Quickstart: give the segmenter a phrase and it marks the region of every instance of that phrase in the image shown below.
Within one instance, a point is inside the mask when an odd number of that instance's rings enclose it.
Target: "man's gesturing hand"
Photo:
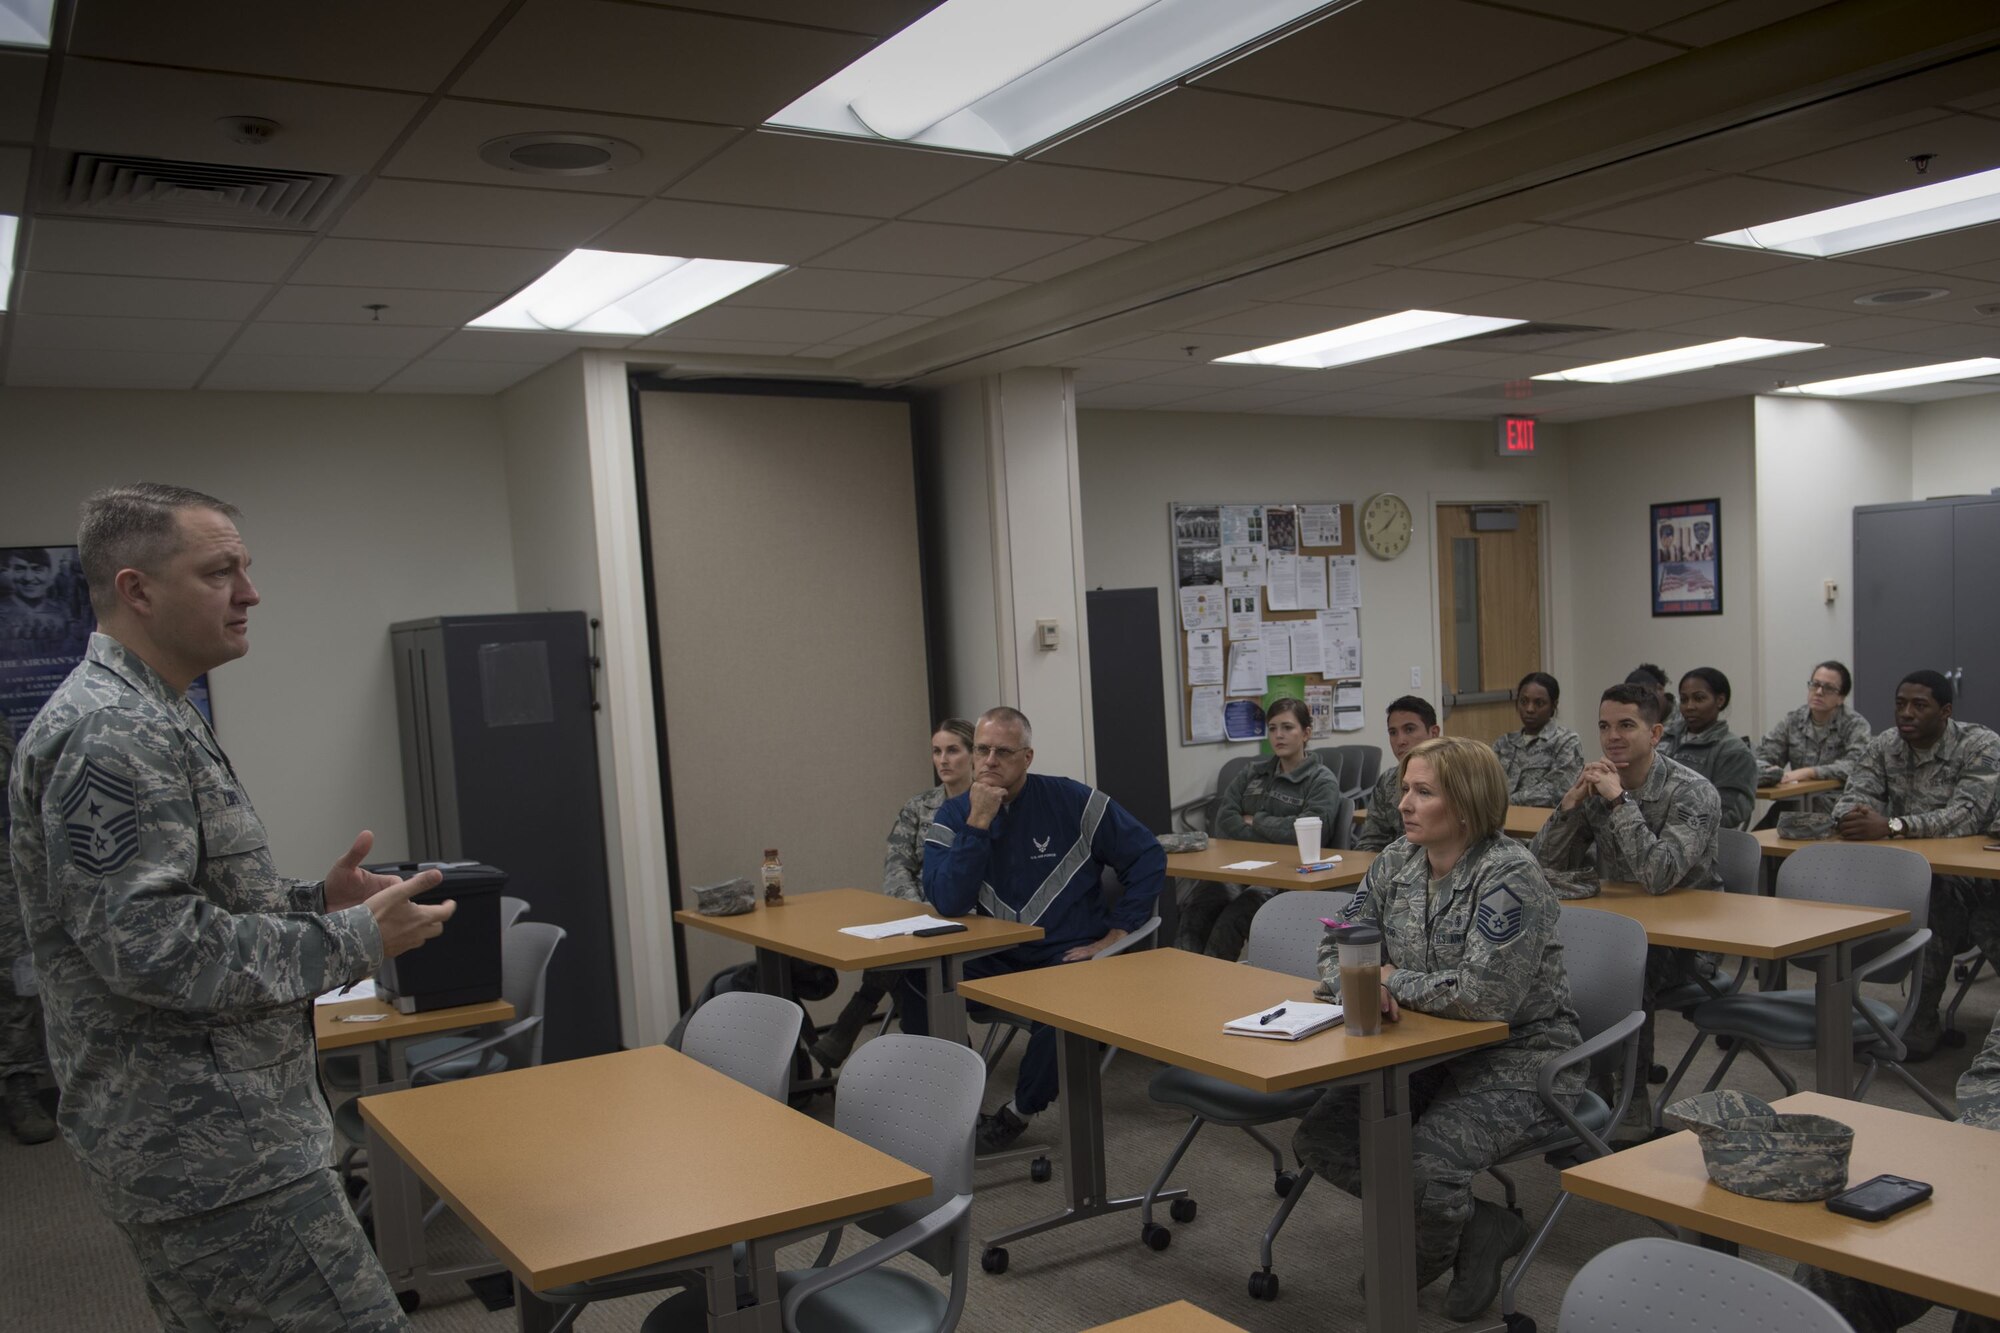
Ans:
[[[393,958],[411,950],[441,933],[445,923],[455,911],[455,901],[449,900],[436,906],[417,904],[409,900],[436,887],[442,882],[442,873],[436,870],[427,870],[406,880],[393,882],[367,899],[365,904],[377,923],[381,936],[384,958]]]
[[[364,830],[359,833],[347,852],[330,869],[324,880],[326,908],[330,913],[362,904],[375,894],[397,882],[396,877],[367,871],[361,866],[373,849],[372,831]]]

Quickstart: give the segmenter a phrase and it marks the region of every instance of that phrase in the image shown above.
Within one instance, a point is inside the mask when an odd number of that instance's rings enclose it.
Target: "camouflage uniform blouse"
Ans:
[[[1365,820],[1355,837],[1353,847],[1360,850],[1380,851],[1402,836],[1403,826],[1399,808],[1400,796],[1400,764],[1389,758],[1368,799]]]
[[[1508,780],[1510,804],[1524,806],[1555,807],[1576,780],[1585,762],[1577,732],[1551,720],[1535,736],[1520,730],[1500,737],[1492,744]]]
[[[381,959],[380,933],[365,905],[324,914],[323,890],[278,875],[262,824],[204,720],[182,696],[118,641],[101,633],[21,739],[12,786],[13,862],[45,1009],[49,1054],[63,1091],[59,1121],[105,1211],[118,1221],[155,1222],[201,1213],[275,1189],[331,1164],[332,1126],[316,1077],[310,1008],[315,995],[370,975]]]
[[[1996,774],[2000,774],[2000,736],[1982,726],[1947,720],[1943,736],[1928,750],[1919,750],[1905,742],[1893,727],[1878,734],[1856,758],[1834,811],[1835,818],[1864,805],[1883,815],[1903,818],[1906,838],[1964,836],[1985,829],[1995,814]]]
[[[937,810],[947,798],[946,788],[941,784],[912,798],[901,809],[888,837],[881,893],[889,896],[919,902],[924,901],[921,880],[924,836],[934,820]]]
[[[1384,935],[1384,959],[1396,969],[1385,984],[1399,1005],[1424,1014],[1460,1020],[1506,1022],[1512,1031],[1506,1041],[1452,1057],[1452,1074],[1460,1090],[1534,1089],[1542,1062],[1579,1044],[1580,1036],[1563,962],[1558,925],[1560,902],[1525,846],[1497,833],[1469,847],[1433,895],[1425,850],[1400,838],[1375,860],[1341,919],[1379,926]],[[1339,999],[1338,950],[1330,932],[1319,948],[1320,996]],[[1553,1091],[1574,1096],[1585,1083],[1583,1063],[1562,1072]]]
[[[1735,735],[1726,722],[1719,720],[1700,733],[1684,731],[1670,740],[1664,738],[1657,751],[1700,774],[1716,788],[1721,807],[1722,827],[1746,829],[1756,801],[1757,760],[1744,739]]]
[[[1809,707],[1802,705],[1788,713],[1770,729],[1756,747],[1761,782],[1774,786],[1788,769],[1812,768],[1819,779],[1845,782],[1852,769],[1852,763],[1868,745],[1871,736],[1868,722],[1844,705],[1825,727],[1813,723]],[[1804,798],[1802,810],[1830,812],[1839,794],[1831,791]]]
[[[1608,803],[1593,791],[1567,813],[1558,808],[1528,846],[1542,865],[1555,870],[1589,869],[1594,856],[1596,873],[1602,881],[1636,882],[1655,895],[1680,887],[1721,888],[1717,864],[1720,824],[1720,802],[1715,789],[1702,775],[1656,752],[1646,780],[1624,800]]]

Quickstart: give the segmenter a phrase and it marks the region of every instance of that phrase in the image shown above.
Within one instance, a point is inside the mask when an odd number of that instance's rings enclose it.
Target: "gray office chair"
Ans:
[[[1165,1250],[1171,1241],[1170,1229],[1153,1221],[1153,1207],[1182,1158],[1205,1124],[1241,1129],[1271,1156],[1274,1188],[1280,1198],[1289,1194],[1297,1176],[1287,1168],[1283,1152],[1258,1127],[1303,1116],[1318,1100],[1323,1090],[1315,1086],[1276,1094],[1252,1091],[1204,1073],[1168,1066],[1154,1076],[1148,1090],[1153,1101],[1190,1112],[1189,1125],[1147,1191],[1141,1206],[1141,1239],[1151,1250]],[[1252,920],[1245,960],[1249,965],[1318,981],[1318,946],[1326,932],[1319,918],[1333,918],[1346,908],[1353,895],[1346,891],[1286,891],[1267,901]],[[1177,1223],[1194,1219],[1197,1205],[1192,1197],[1173,1200],[1169,1211]]]
[[[1859,993],[1858,981],[1896,984],[1922,967],[1922,951],[1932,936],[1926,923],[1932,871],[1919,853],[1891,846],[1849,843],[1820,843],[1797,851],[1781,863],[1777,878],[1777,897],[1901,909],[1910,913],[1911,925],[1891,932],[1867,963],[1856,962],[1851,1038],[1865,1069],[1851,1096],[1863,1100],[1877,1072],[1884,1067],[1924,1099],[1942,1118],[1955,1119],[1954,1112],[1901,1065],[1908,1052],[1901,1038],[1914,1018],[1922,986],[1912,984],[1901,1008]],[[1813,1050],[1816,1046],[1815,994],[1811,989],[1729,994],[1696,1006],[1688,1016],[1698,1033],[1654,1104],[1655,1123],[1706,1038],[1730,1038],[1729,1048],[1705,1088],[1717,1088],[1743,1049]],[[1787,1094],[1797,1091],[1796,1080],[1766,1058]]]
[[[1373,789],[1380,776],[1383,759],[1383,752],[1381,747],[1373,745],[1360,745],[1355,747],[1362,755],[1362,765],[1358,780],[1360,790],[1365,794]]]
[[[1179,831],[1202,831],[1214,833],[1220,798],[1241,770],[1255,760],[1258,756],[1237,756],[1225,760],[1218,771],[1215,786],[1207,795],[1174,807],[1170,815]]]
[[[1846,1321],[1826,1302],[1786,1276],[1728,1254],[1661,1238],[1638,1238],[1597,1253],[1572,1279],[1561,1307],[1559,1327],[1563,1333],[1767,1333],[1852,1333]]]
[[[516,1019],[468,1034],[412,1043],[409,1053],[412,1083],[446,1081],[541,1064],[547,969],[554,951],[567,932],[549,923],[519,922],[502,933],[502,995],[516,1010]]]
[[[756,992],[742,991],[716,995],[693,1014],[682,1036],[681,1052],[779,1102],[787,1101],[792,1061],[804,1020],[804,1012],[797,1002]]]
[[[1750,833],[1724,828],[1719,834],[1718,865],[1724,892],[1756,896],[1761,892],[1761,846]],[[1656,1010],[1685,1013],[1701,1003],[1725,994],[1735,994],[1742,988],[1753,966],[1752,960],[1742,959],[1734,976],[1724,983],[1701,977],[1661,991],[1655,999]]]
[[[983,1086],[983,1067],[969,1048],[937,1039],[897,1034],[867,1042],[843,1065],[834,1123],[838,1130],[931,1175],[933,1191],[856,1223],[879,1240],[837,1264],[831,1262],[840,1245],[841,1228],[829,1233],[811,1269],[777,1274],[785,1333],[952,1333],[961,1318],[968,1288],[973,1190],[973,1140]],[[663,1301],[642,1323],[643,1333],[690,1333],[708,1327],[705,1294],[688,1288]],[[885,1261],[908,1253],[951,1283],[945,1292],[904,1266],[884,1268]]]
[[[501,928],[503,932],[515,924],[529,912],[531,906],[525,899],[509,895],[504,895],[499,899]]]

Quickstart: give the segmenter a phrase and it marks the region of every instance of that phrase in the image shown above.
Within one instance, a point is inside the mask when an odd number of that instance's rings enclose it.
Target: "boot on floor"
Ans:
[[[852,995],[832,1026],[820,1032],[808,1048],[811,1055],[829,1072],[839,1067],[850,1055],[862,1029],[874,1016],[881,992],[869,987],[861,987]]]
[[[26,1071],[7,1076],[4,1096],[4,1110],[13,1138],[25,1145],[39,1144],[54,1139],[58,1129],[41,1104],[36,1076]]]

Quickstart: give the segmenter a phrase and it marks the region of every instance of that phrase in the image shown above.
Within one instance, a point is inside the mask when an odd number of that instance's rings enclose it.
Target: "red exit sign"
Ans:
[[[1533,456],[1536,452],[1536,421],[1533,417],[1504,416],[1497,419],[1496,453],[1504,457],[1520,457]]]

